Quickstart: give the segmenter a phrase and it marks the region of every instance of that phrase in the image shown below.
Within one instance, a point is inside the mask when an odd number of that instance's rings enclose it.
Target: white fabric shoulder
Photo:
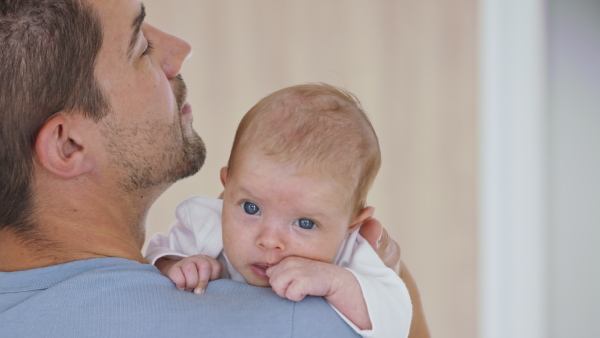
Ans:
[[[185,200],[176,207],[176,215],[177,221],[172,224],[168,236],[160,233],[153,236],[148,245],[145,257],[149,264],[154,264],[157,259],[163,257],[179,259],[188,256],[201,254],[216,258],[223,249],[221,227],[222,219],[221,215],[222,211],[222,200],[214,198],[208,196],[198,195]]]
[[[387,268],[367,241],[356,230],[344,241],[334,263],[350,270],[359,282],[367,306],[372,325],[372,330],[361,330],[356,326],[334,307],[336,311],[353,329],[363,337],[408,337],[412,315],[412,303],[406,285],[392,269]]]

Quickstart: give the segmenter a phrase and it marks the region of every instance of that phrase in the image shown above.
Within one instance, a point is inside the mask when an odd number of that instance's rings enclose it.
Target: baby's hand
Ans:
[[[307,295],[328,297],[334,294],[347,278],[354,279],[353,275],[345,269],[336,265],[299,257],[286,257],[278,264],[269,268],[266,272],[273,290],[281,297],[294,301],[300,301]]]
[[[219,279],[222,271],[222,266],[217,260],[208,256],[200,255],[196,255],[183,258],[180,260],[173,260],[160,258],[155,264],[163,274],[172,280],[175,284],[177,288],[181,290],[192,291],[197,294],[203,294],[209,280],[214,280]]]
[[[323,296],[333,306],[362,330],[372,330],[372,325],[359,282],[349,270],[336,265],[298,257],[286,257],[278,264],[269,268],[266,272],[273,290],[281,297],[294,301],[301,301],[306,295]]]

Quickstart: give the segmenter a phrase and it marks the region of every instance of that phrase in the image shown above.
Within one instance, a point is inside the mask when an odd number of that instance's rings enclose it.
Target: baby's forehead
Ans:
[[[278,179],[284,179],[294,177],[306,177],[323,183],[319,185],[310,187],[316,189],[336,200],[336,204],[347,213],[351,213],[354,205],[354,191],[358,183],[359,170],[355,167],[349,167],[343,170],[334,163],[314,161],[304,161],[297,159],[292,160],[279,158],[263,153],[254,156],[262,161],[269,162],[269,165],[274,165],[281,168],[282,177]]]
[[[354,215],[354,191],[357,184],[356,180],[336,175],[329,170],[322,168],[322,165],[309,166],[296,164],[288,164],[287,168],[292,165],[295,171],[289,171],[290,175],[308,177],[323,184],[310,185],[311,193],[322,197],[326,197],[329,202],[324,205],[312,204],[318,211],[329,216],[336,215],[341,219],[335,219],[332,224],[339,224],[344,227],[348,224],[338,221],[349,221]],[[304,210],[308,212],[312,210]]]

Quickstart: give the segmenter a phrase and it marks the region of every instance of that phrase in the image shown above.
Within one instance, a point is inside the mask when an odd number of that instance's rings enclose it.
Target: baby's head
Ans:
[[[341,89],[324,84],[306,84],[283,89],[264,98],[245,115],[238,127],[228,165],[221,170],[221,179],[225,187],[223,211],[223,241],[226,254],[233,265],[251,285],[269,286],[265,270],[288,256],[297,256],[332,263],[344,239],[374,213],[373,209],[366,206],[366,197],[379,169],[381,160],[377,137],[366,115],[353,95]]]

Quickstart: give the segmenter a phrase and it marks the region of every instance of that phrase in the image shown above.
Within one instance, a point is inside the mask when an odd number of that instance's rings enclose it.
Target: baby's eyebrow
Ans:
[[[142,3],[140,7],[140,11],[139,13],[133,21],[132,25],[133,29],[133,33],[131,38],[130,41],[128,52],[128,57],[129,55],[130,59],[133,54],[133,50],[136,44],[141,28],[141,27],[146,15],[145,8],[144,4]]]

